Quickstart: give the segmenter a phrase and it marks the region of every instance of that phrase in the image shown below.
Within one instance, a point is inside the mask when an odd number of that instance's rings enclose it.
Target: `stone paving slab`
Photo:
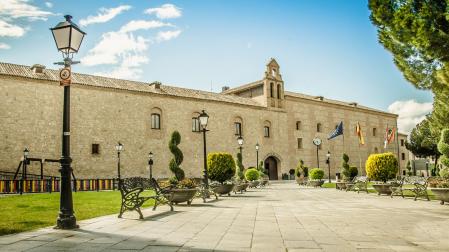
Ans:
[[[169,212],[168,206],[161,206],[155,212],[148,208],[143,211],[145,219],[139,221],[137,213],[127,212],[121,220],[114,215],[99,217],[79,222],[80,228],[76,230],[56,230],[50,227],[34,231],[0,237],[0,251],[187,251],[346,251],[449,251],[449,206],[440,204],[436,201],[415,201],[411,199],[393,198],[368,194],[338,191],[334,189],[299,188],[295,183],[276,183],[264,188],[252,189],[242,195],[237,195],[222,197],[217,201],[202,203],[201,199],[195,200],[190,207],[183,205],[175,206],[175,212]]]

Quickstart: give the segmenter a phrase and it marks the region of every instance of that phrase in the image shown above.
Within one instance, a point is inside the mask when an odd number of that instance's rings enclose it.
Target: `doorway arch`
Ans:
[[[269,177],[269,180],[278,180],[278,164],[279,162],[277,158],[273,156],[269,156],[265,159],[264,163],[264,167]]]

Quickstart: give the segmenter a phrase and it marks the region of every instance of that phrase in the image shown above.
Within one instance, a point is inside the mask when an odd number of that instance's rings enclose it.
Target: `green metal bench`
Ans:
[[[392,192],[391,197],[393,198],[394,195],[402,196],[404,199],[404,191],[409,191],[413,193],[414,195],[414,200],[416,201],[418,197],[423,197],[430,201],[427,191],[428,182],[428,178],[416,176],[406,176],[408,177],[404,177],[400,180],[398,180],[396,185],[391,187]]]
[[[367,186],[368,182],[368,178],[365,176],[355,176],[352,181],[348,183],[346,183],[346,191],[357,191],[358,194],[361,191],[365,191],[367,194],[368,192]]]

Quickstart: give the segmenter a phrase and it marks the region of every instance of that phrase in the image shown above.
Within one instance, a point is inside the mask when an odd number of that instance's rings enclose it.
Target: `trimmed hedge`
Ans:
[[[350,177],[351,179],[357,176],[358,174],[358,168],[355,166],[351,166],[349,167],[349,171]]]
[[[207,159],[207,164],[208,176],[211,180],[220,182],[221,183],[231,179],[235,175],[236,169],[236,165],[234,159],[230,153],[223,153],[217,152],[215,153],[209,153]]]
[[[314,168],[312,169],[311,169],[309,173],[310,179],[315,180],[321,180],[324,176],[324,171],[319,168]]]
[[[258,180],[260,176],[260,174],[258,170],[256,168],[252,167],[252,169],[250,166],[250,168],[246,170],[245,175],[246,180],[251,181]]]
[[[366,162],[366,173],[368,177],[372,180],[385,182],[390,179],[395,178],[398,171],[398,161],[393,153],[383,153],[381,154],[371,154],[368,158]]]

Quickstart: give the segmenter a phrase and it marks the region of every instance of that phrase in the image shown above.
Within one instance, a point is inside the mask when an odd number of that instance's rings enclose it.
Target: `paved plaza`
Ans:
[[[438,201],[427,201],[387,197],[364,193],[346,192],[329,189],[299,188],[295,183],[277,183],[261,189],[251,189],[245,194],[222,197],[218,200],[203,204],[200,199],[196,199],[190,207],[182,205],[176,206],[174,212],[169,212],[167,206],[161,206],[154,212],[146,208],[144,212],[145,220],[139,220],[136,213],[127,212],[122,220],[113,215],[96,218],[79,222],[80,226],[78,230],[68,231],[46,228],[35,231],[0,237],[0,251],[113,251],[117,250],[162,251],[357,251],[449,251],[449,206],[440,205]]]

